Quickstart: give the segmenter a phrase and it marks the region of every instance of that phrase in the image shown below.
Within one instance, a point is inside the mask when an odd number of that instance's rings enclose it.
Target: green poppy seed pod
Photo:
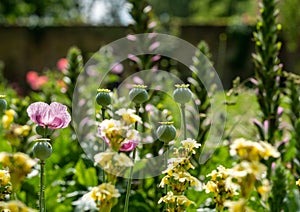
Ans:
[[[50,139],[43,138],[41,139],[37,139],[36,142],[33,147],[33,153],[35,157],[41,160],[45,160],[51,156],[52,152],[52,147],[50,143],[47,141],[50,141]]]
[[[187,85],[185,84],[181,84],[183,85],[175,85],[176,88],[173,93],[173,97],[176,102],[182,104],[188,103],[191,99],[192,97],[192,93],[190,89],[187,87],[189,87],[188,83]]]
[[[37,134],[43,136],[50,136],[53,132],[54,130],[48,128],[38,125],[37,125],[35,129]]]
[[[111,104],[111,100],[110,91],[109,89],[98,89],[97,92],[98,92],[96,96],[96,100],[97,104],[103,107],[106,107]]]
[[[129,95],[130,100],[134,102],[136,104],[141,104],[147,101],[149,97],[147,90],[146,92],[146,87],[148,86],[140,85],[134,85],[132,89],[130,90]]]
[[[6,96],[4,95],[0,95],[0,113],[2,113],[6,110],[7,106],[7,103],[5,99]]]
[[[157,129],[156,134],[159,140],[167,143],[173,140],[176,136],[176,128],[171,124],[174,122],[161,122],[161,124]]]

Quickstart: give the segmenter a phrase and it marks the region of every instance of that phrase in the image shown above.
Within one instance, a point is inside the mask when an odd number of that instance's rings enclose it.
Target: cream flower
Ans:
[[[115,112],[117,114],[121,116],[123,121],[127,124],[133,124],[137,122],[140,123],[142,123],[141,117],[135,114],[135,110],[130,109],[126,109],[122,108]]]
[[[122,153],[118,153],[114,151],[112,151],[108,149],[104,152],[99,153],[94,156],[95,164],[96,165],[98,164],[107,172],[117,175],[119,174],[127,168],[133,166],[133,162],[126,154]]]
[[[197,142],[197,141],[193,139],[189,138],[188,138],[185,140],[181,141],[181,143],[183,147],[184,148],[193,154],[195,154],[196,153],[195,148],[198,148],[202,145],[198,143]]]
[[[266,142],[261,141],[260,144],[264,149],[265,150],[261,152],[260,155],[260,156],[266,160],[270,157],[278,158],[280,155],[280,153],[270,144]]]
[[[88,200],[93,199],[93,200],[98,208],[104,208],[107,206],[111,206],[114,204],[114,200],[121,196],[120,195],[119,190],[115,188],[115,186],[109,183],[102,183],[102,184],[96,187],[93,187],[91,191],[88,193],[84,195],[82,199]]]
[[[249,140],[245,140],[244,138],[241,138],[234,140],[231,146],[230,147],[230,154],[233,156],[239,155],[238,156],[245,160],[254,161],[258,161],[262,158],[266,160],[270,157],[272,157],[276,158],[280,156],[280,154],[273,146],[268,143],[262,141],[258,142],[254,142]]]

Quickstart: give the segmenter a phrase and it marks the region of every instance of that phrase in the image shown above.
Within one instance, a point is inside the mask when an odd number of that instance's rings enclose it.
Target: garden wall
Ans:
[[[102,46],[125,36],[128,32],[127,28],[121,27],[105,27],[83,26],[73,26],[71,27],[50,27],[38,28],[16,27],[0,27],[0,58],[5,64],[4,75],[11,81],[15,81],[20,83],[21,87],[26,87],[25,77],[27,71],[32,70],[41,71],[46,68],[54,68],[58,59],[65,56],[70,46],[76,45],[82,50],[84,58],[87,59]],[[250,27],[201,26],[188,25],[180,27],[180,32],[179,37],[195,45],[201,40],[205,40],[209,44],[213,57],[215,67],[223,83],[226,88],[230,87],[231,81],[236,76],[246,77],[251,75],[253,70],[252,66],[251,55],[253,51],[252,34]],[[296,66],[298,52],[291,54],[283,50],[281,56],[287,70],[294,71]]]

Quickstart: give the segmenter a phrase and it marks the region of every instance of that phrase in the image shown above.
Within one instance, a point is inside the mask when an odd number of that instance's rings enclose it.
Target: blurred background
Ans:
[[[25,90],[29,87],[26,83],[26,72],[33,70],[39,72],[56,67],[57,60],[64,57],[71,46],[76,46],[81,49],[85,62],[96,51],[106,44],[126,36],[130,31],[128,26],[137,24],[130,12],[133,6],[134,0],[49,0],[45,1],[35,0],[0,0],[0,69],[11,84]],[[153,8],[152,18],[155,22],[155,32],[173,34],[195,45],[202,40],[206,41],[210,48],[214,65],[226,89],[230,87],[232,80],[237,76],[245,78],[253,74],[253,65],[250,57],[254,50],[252,35],[257,18],[259,1],[246,0],[150,0],[146,2]],[[300,62],[299,58],[300,52],[299,44],[300,40],[300,15],[298,11],[300,0],[280,0],[279,4],[280,12],[280,23],[282,23],[282,33],[280,39],[283,43],[280,58],[284,64],[285,70],[293,72],[300,73]]]

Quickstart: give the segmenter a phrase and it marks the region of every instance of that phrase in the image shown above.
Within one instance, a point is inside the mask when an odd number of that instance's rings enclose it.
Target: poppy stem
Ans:
[[[133,167],[130,167],[130,171],[127,185],[126,196],[125,201],[124,212],[128,212],[129,201],[131,188],[133,173]],[[140,113],[139,114],[140,105],[138,104],[136,104],[135,110],[136,108],[136,113],[139,117]],[[136,153],[136,148],[134,148],[133,153],[133,158],[132,156],[133,163],[134,165]],[[138,122],[135,122],[135,130],[139,129],[138,128]]]
[[[43,212],[47,211],[46,210],[45,203],[45,193],[44,176],[45,160],[40,160],[40,187],[39,204],[40,210],[38,211]]]
[[[183,121],[184,133],[184,139],[187,139],[187,134],[186,119],[185,108],[185,104],[181,104],[182,116]]]
[[[106,120],[105,119],[105,116],[106,108],[104,107],[101,108],[102,121]],[[102,183],[106,182],[105,181],[105,172],[103,168],[102,169]],[[103,139],[102,148],[103,153],[105,150],[105,142]]]

